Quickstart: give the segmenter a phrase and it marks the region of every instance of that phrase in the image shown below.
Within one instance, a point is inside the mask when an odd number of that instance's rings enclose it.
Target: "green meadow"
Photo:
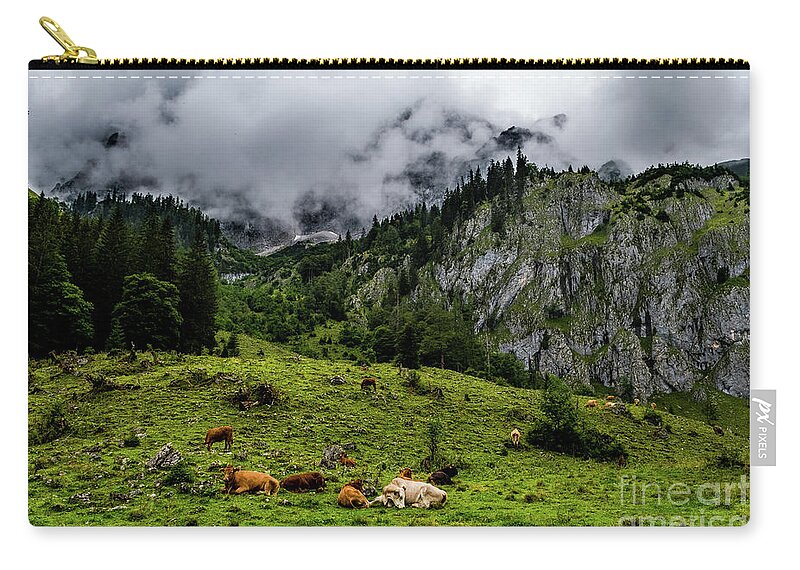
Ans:
[[[67,526],[439,525],[576,526],[745,524],[749,516],[747,402],[719,394],[719,424],[725,435],[717,435],[687,394],[670,396],[659,401],[660,427],[642,419],[647,409],[628,404],[631,417],[584,406],[590,395],[574,396],[582,421],[625,445],[628,465],[584,459],[538,449],[525,441],[525,434],[541,417],[541,390],[507,387],[449,370],[422,368],[414,388],[395,366],[377,364],[364,371],[352,362],[306,358],[282,346],[240,336],[240,357],[184,356],[173,353],[99,354],[77,357],[66,367],[49,358],[29,362],[29,518],[31,525]],[[459,468],[444,508],[434,510],[371,508],[354,512],[337,506],[336,497],[343,483],[359,477],[379,490],[407,465],[420,479],[428,476],[421,463],[430,454],[431,425],[436,425],[436,464],[452,463]],[[320,469],[329,483],[319,493],[225,496],[220,469],[228,463],[280,477]],[[278,395],[276,403],[240,410],[235,395],[266,382]],[[347,446],[356,468],[325,470],[318,467],[325,447],[334,443]],[[226,453],[218,442],[209,453],[202,442],[208,428],[230,424],[235,430],[233,449]],[[149,470],[145,463],[169,442],[184,458],[172,469]],[[359,389],[364,375],[377,378],[377,394]],[[524,433],[522,447],[512,448],[509,433],[515,425]],[[331,385],[329,379],[339,374],[346,384]]]

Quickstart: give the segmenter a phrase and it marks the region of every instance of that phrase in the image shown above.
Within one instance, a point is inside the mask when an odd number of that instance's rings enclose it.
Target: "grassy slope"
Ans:
[[[669,505],[665,493],[671,483],[687,483],[694,492],[704,483],[737,483],[746,470],[709,467],[724,444],[745,457],[747,434],[716,436],[707,424],[685,417],[662,414],[674,433],[667,442],[652,438],[653,426],[597,410],[580,409],[588,422],[624,441],[631,455],[627,468],[532,449],[508,450],[505,446],[512,424],[525,431],[538,414],[541,392],[498,386],[450,371],[423,369],[422,385],[443,388],[444,400],[410,391],[392,366],[376,365],[367,373],[378,377],[378,396],[360,391],[358,384],[364,372],[348,362],[302,359],[281,348],[242,337],[242,357],[231,359],[161,355],[162,364],[147,367],[148,354],[131,364],[97,354],[80,371],[106,374],[116,382],[139,385],[138,390],[118,390],[92,395],[87,380],[63,372],[47,360],[31,364],[30,420],[36,422],[50,400],[66,400],[71,433],[53,442],[29,447],[29,521],[38,525],[615,525],[625,516],[749,516],[749,504],[740,502],[737,488],[731,506],[707,507],[693,494],[686,506]],[[427,511],[374,508],[356,512],[336,507],[336,496],[344,478],[361,477],[387,483],[402,465],[421,473],[419,462],[426,454],[425,434],[431,417],[438,417],[446,429],[440,448],[446,457],[462,466],[444,509]],[[350,453],[359,463],[352,473],[326,472],[332,482],[323,493],[299,495],[281,491],[277,498],[254,496],[225,497],[217,491],[221,486],[220,466],[229,462],[276,476],[316,469],[326,444],[355,442],[356,449]],[[282,391],[284,402],[272,408],[258,407],[242,413],[225,399],[238,388],[235,382],[225,380],[195,388],[169,386],[196,369],[234,374],[252,383],[268,381]],[[144,464],[166,442],[172,442],[195,472],[195,483],[187,489],[160,484],[165,472],[148,472]],[[227,424],[236,427],[233,453],[224,453],[219,443],[209,454],[201,443],[207,428]],[[635,505],[629,492],[621,502],[619,477],[661,485],[660,502],[654,485]],[[133,431],[146,434],[138,447],[121,447],[122,440]],[[347,385],[330,387],[329,376],[344,374]],[[725,412],[747,417],[745,401],[736,412],[728,405]],[[89,492],[88,503],[72,496]],[[639,419],[645,410],[633,407],[633,415]],[[259,349],[265,350],[265,358],[256,358]]]

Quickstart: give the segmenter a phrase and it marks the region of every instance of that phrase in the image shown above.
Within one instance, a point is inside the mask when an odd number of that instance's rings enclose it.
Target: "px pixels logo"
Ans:
[[[776,466],[776,452],[775,448],[776,438],[776,390],[753,390],[751,394],[751,414],[750,418],[751,436],[751,465],[758,466]]]

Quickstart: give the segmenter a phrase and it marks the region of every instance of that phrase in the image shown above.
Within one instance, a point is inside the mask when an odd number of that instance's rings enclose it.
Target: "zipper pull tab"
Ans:
[[[38,20],[40,24],[48,33],[65,51],[63,55],[58,55],[46,56],[41,59],[44,61],[55,61],[61,63],[69,63],[98,64],[99,62],[95,51],[89,48],[76,45],[62,28],[53,20],[47,17],[43,17]]]

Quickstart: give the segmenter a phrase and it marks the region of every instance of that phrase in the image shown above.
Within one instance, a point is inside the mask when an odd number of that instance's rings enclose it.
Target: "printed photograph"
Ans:
[[[750,262],[749,80],[747,71],[563,69],[123,69],[33,69],[29,71],[28,266],[28,521],[36,526],[739,526],[749,522]]]

